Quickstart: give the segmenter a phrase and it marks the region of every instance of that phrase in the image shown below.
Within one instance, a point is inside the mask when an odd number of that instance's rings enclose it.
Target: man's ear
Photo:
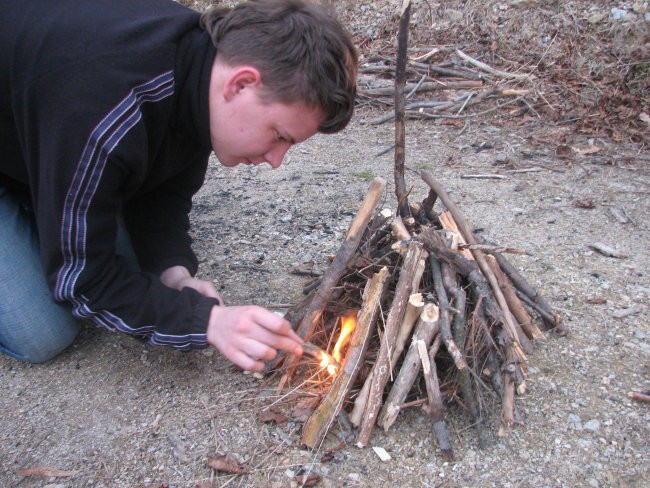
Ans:
[[[258,87],[261,83],[261,74],[257,69],[251,66],[239,66],[232,69],[232,70],[227,77],[223,87],[223,93],[225,101],[229,101],[245,89]]]

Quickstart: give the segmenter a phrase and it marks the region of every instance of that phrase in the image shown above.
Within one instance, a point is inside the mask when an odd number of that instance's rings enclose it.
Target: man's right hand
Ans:
[[[283,318],[261,307],[252,306],[214,306],[211,313],[207,330],[207,339],[209,343],[217,348],[230,361],[244,370],[259,371],[263,370],[265,361],[273,360],[276,356],[278,348],[297,355],[302,355],[301,339],[293,330],[290,323]]]

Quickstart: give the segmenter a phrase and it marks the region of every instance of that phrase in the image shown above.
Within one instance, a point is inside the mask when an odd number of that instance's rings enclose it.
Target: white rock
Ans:
[[[601,427],[600,421],[596,420],[597,419],[592,419],[584,424],[584,428],[587,430],[594,432],[598,432],[600,429],[600,425]]]
[[[391,457],[385,449],[381,447],[373,446],[372,448],[377,455],[380,459],[381,461],[386,462],[391,460],[392,458]]]

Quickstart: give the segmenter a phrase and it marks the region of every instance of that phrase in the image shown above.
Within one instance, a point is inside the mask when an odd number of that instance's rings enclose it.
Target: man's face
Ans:
[[[255,165],[267,162],[274,168],[279,167],[288,149],[294,144],[302,142],[317,133],[322,117],[321,111],[298,103],[265,102],[260,96],[263,86],[245,73],[233,81],[227,78],[223,85],[216,84],[211,90],[210,99],[210,126],[212,147],[218,159],[224,166],[231,167],[241,163]]]

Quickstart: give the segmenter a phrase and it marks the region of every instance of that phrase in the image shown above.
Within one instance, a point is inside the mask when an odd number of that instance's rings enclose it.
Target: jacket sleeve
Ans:
[[[188,288],[179,291],[166,287],[153,272],[133,272],[115,252],[117,226],[116,217],[123,208],[127,183],[133,181],[138,171],[148,171],[149,151],[145,129],[142,122],[144,105],[163,104],[173,96],[174,82],[172,71],[163,71],[134,83],[128,73],[106,81],[111,90],[96,86],[97,77],[86,67],[70,77],[44,77],[27,85],[17,98],[16,108],[22,122],[22,133],[28,162],[30,185],[37,221],[43,266],[55,299],[70,304],[75,317],[89,319],[107,328],[145,337],[153,344],[164,344],[183,350],[207,345],[206,329],[210,312],[217,301]],[[153,257],[150,271],[170,263],[181,264],[186,261],[196,271],[187,236],[189,193],[199,183],[195,174],[182,184],[186,187],[175,194],[170,188],[161,187],[158,194],[151,193],[150,205],[162,205],[156,212],[177,212],[169,220],[171,227],[159,227],[151,242],[168,230],[175,234],[158,257]]]

